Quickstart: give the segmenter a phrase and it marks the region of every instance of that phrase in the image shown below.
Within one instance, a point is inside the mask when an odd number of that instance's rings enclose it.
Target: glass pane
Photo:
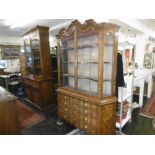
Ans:
[[[69,36],[64,36],[62,40],[61,41],[61,56],[60,54],[61,60],[60,58],[61,71],[60,75],[61,81],[60,80],[61,86],[74,88],[74,76],[75,78],[74,71],[74,63],[75,59],[74,52],[74,33],[72,32],[73,33]]]
[[[34,75],[40,75],[41,74],[41,70],[40,57],[40,50],[39,46],[40,48],[39,39],[39,34],[35,34],[31,39],[31,45],[32,49],[33,61],[34,67],[33,65],[34,69]]]
[[[85,92],[89,94],[96,95],[98,94],[98,33],[94,33],[90,32],[82,33],[79,32],[78,34],[77,51],[78,70],[78,87],[79,91],[81,91]]]
[[[112,34],[111,34],[108,32],[107,32],[104,37],[104,48],[103,69],[104,69],[103,72],[103,95],[106,96],[111,96],[112,94],[112,74],[113,64],[114,48],[114,43]]]
[[[28,38],[24,40],[24,44],[26,56],[27,66],[28,72],[29,74],[33,74],[33,65],[32,54],[30,42],[30,38]]]

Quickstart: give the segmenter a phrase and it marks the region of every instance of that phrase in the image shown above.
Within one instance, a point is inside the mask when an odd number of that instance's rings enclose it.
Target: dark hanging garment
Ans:
[[[116,95],[118,98],[118,87],[122,87],[125,86],[124,77],[123,66],[122,55],[119,53],[117,53],[117,63],[116,78]]]

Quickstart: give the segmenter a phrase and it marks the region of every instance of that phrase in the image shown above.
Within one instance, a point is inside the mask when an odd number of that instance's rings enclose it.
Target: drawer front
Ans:
[[[87,133],[92,134],[97,134],[99,129],[99,125],[98,127],[100,117],[99,114],[99,107],[93,104],[80,100],[76,98],[72,97],[59,93],[58,94],[58,112],[60,117],[65,120],[69,122],[78,128],[79,128]]]

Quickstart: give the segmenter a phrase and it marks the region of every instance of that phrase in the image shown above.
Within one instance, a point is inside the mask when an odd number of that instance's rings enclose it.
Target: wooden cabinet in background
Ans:
[[[23,35],[24,44],[26,61],[27,74],[23,77],[23,81],[26,97],[26,99],[40,110],[44,109],[48,109],[51,105],[52,101],[52,79],[51,70],[52,72],[51,64],[51,60],[49,44],[49,28],[47,27],[38,26]]]
[[[26,99],[29,101],[35,106],[39,109],[41,110],[43,109],[50,108],[51,102],[52,104],[51,95],[52,89],[51,78],[44,80],[46,79],[42,80],[36,80],[28,78],[23,77],[24,89],[25,89]]]
[[[22,77],[23,76],[27,75],[27,68],[26,57],[24,53],[19,53],[20,69]]]
[[[66,29],[61,29],[57,35],[58,43],[57,49],[58,63],[58,87],[57,91],[58,101],[58,113],[61,118],[71,123],[76,127],[81,129],[89,134],[115,134],[116,102],[115,92],[117,53],[118,37],[116,35],[119,29],[119,26],[113,24],[107,23],[102,23],[98,24],[91,20],[86,21],[83,25],[76,20]]]

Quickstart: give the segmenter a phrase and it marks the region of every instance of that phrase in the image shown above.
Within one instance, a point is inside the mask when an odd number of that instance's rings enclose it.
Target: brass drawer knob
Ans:
[[[86,113],[89,111],[85,110],[85,114]]]
[[[87,125],[85,125],[85,130],[87,127]]]
[[[66,105],[66,102],[63,103]]]
[[[86,122],[88,120],[86,116],[85,119]]]
[[[89,104],[85,103],[85,107],[87,107],[87,105]]]
[[[67,111],[67,108],[65,108],[65,111]]]

